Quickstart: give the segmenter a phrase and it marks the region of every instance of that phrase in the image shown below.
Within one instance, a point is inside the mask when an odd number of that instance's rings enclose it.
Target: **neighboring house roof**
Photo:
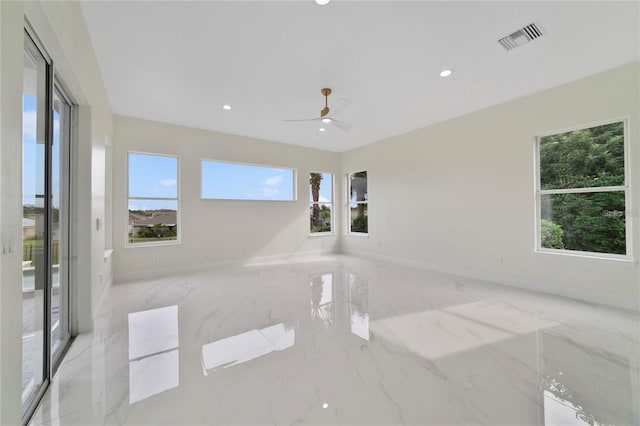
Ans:
[[[32,219],[27,218],[23,218],[22,220],[22,224],[23,228],[31,227],[35,227],[36,225],[36,221]]]
[[[129,212],[129,224],[132,225],[141,221],[142,220],[147,219],[145,218],[149,217],[142,214],[139,214],[131,212]]]
[[[166,212],[159,214],[152,217],[147,217],[143,219],[135,221],[132,226],[152,226],[156,224],[163,224],[169,226],[175,226],[177,222],[177,212]]]

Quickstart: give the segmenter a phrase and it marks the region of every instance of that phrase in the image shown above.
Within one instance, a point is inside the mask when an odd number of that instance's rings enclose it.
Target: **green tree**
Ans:
[[[352,220],[351,228],[351,232],[358,232],[367,233],[368,231],[368,217],[366,216],[359,216]]]
[[[177,237],[177,230],[173,227],[169,227],[161,223],[157,223],[150,227],[143,227],[139,228],[137,233],[137,237],[142,238],[160,238]]]
[[[557,224],[551,221],[542,218],[541,223],[541,244],[543,248],[565,249],[562,239],[563,231],[561,227]]]
[[[541,138],[540,147],[540,153],[541,185],[542,189],[560,189],[593,187],[616,186],[624,184],[624,133],[623,122],[588,128]]]
[[[320,213],[321,220],[322,218],[320,232],[330,232],[331,230],[331,210],[328,206],[324,205],[322,205]]]
[[[540,166],[541,190],[582,188],[597,188],[624,185],[624,122],[610,124],[543,137],[540,141]],[[543,194],[541,198],[541,219],[554,222],[562,232],[562,243],[565,249],[571,250],[618,254],[626,254],[625,207],[624,190],[599,192],[577,193]],[[552,232],[548,237],[552,238],[557,230],[547,224],[541,226],[543,245],[545,240],[544,232]]]

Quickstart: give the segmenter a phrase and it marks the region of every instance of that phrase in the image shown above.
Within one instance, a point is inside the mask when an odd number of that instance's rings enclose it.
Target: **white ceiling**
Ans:
[[[286,1],[91,1],[81,2],[114,114],[123,115],[335,151],[343,151],[571,81],[640,59],[640,3],[603,1],[495,1],[356,1],[334,0],[327,6],[317,6],[312,0]],[[340,98],[350,98],[352,105],[336,117],[354,125],[348,134],[332,126],[320,134],[318,122],[285,123],[281,120],[317,117],[324,103],[320,88],[332,87],[329,106]],[[508,53],[496,41],[535,20],[548,34]],[[438,73],[449,66],[456,72],[444,80]],[[225,112],[221,105],[230,104],[234,109]]]

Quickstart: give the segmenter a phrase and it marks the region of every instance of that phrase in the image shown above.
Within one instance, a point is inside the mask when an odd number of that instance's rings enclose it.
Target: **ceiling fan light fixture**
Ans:
[[[332,119],[331,121],[331,118],[325,117],[324,119],[323,117],[321,121],[324,123],[331,123]]]
[[[315,0],[315,3],[321,6],[328,4],[331,1],[329,0]]]
[[[439,75],[442,77],[448,77],[452,75],[453,71],[452,69],[445,69],[441,71]]]

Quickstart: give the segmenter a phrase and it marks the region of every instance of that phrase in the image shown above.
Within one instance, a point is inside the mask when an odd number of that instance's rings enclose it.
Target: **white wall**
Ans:
[[[70,93],[80,106],[79,137],[76,147],[73,170],[75,204],[75,272],[77,285],[71,298],[78,316],[72,317],[72,327],[77,331],[89,330],[92,326],[92,313],[104,288],[99,283],[99,273],[111,277],[110,264],[103,261],[104,245],[104,233],[92,227],[97,217],[104,217],[104,191],[92,187],[92,181],[103,182],[105,167],[92,167],[94,152],[103,152],[104,137],[112,132],[112,116],[93,50],[79,4],[75,2],[14,2],[0,1],[0,187],[1,191],[0,212],[0,227],[5,254],[0,256],[0,379],[0,424],[19,424],[21,413],[21,352],[22,294],[21,290],[22,186],[22,106],[23,36],[25,15],[52,59],[59,75],[68,87]]]
[[[340,156],[336,153],[148,121],[116,116],[114,120],[113,161],[113,261],[116,280],[163,272],[168,269],[224,261],[240,260],[258,257],[283,256],[322,251],[336,251],[339,236],[309,236],[309,171],[337,173]],[[127,192],[126,183],[128,151],[175,155],[179,157],[179,173],[181,245],[126,248],[127,228]],[[298,200],[292,202],[200,200],[200,161],[206,159],[293,168],[297,169]]]
[[[0,230],[2,243],[0,257],[0,424],[19,424],[21,412],[21,350],[22,346],[21,329],[22,316],[21,305],[22,296],[21,287],[22,273],[21,269],[22,207],[21,165],[22,147],[22,110],[23,12],[21,3],[7,2],[0,2],[0,194]]]
[[[638,266],[640,243],[640,220],[637,215],[629,218],[633,231],[632,247],[635,262],[603,260],[535,253],[534,166],[534,143],[536,135],[623,117],[629,117],[632,199],[627,209],[637,212],[640,207],[640,115],[639,64],[635,63],[594,76],[347,152],[342,155],[342,172],[367,170],[369,182],[369,238],[345,236],[340,246],[344,252],[399,260],[409,263],[572,297],[588,301],[639,310],[640,270]],[[504,259],[502,265],[497,262],[499,255]]]

